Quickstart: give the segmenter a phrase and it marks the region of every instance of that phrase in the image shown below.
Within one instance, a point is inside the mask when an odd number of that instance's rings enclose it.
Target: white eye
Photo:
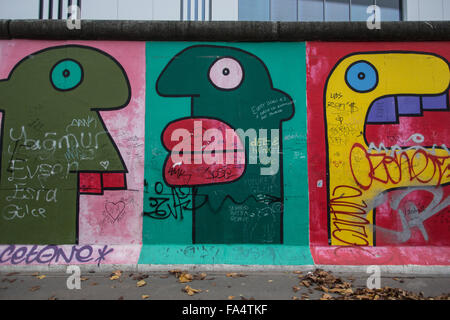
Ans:
[[[239,62],[232,58],[221,58],[214,63],[210,68],[209,73],[209,78],[214,85],[220,89],[229,90],[237,88],[241,83],[243,79],[243,70]]]

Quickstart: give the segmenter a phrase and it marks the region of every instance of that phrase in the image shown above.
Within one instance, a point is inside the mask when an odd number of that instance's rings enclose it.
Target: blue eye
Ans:
[[[347,85],[352,89],[357,92],[361,92],[362,93],[371,91],[375,89],[378,84],[378,74],[376,68],[371,64],[365,61],[359,61],[354,63],[347,69],[345,77]]]
[[[81,65],[77,62],[71,59],[67,59],[59,62],[52,68],[50,76],[51,82],[56,89],[63,91],[71,90],[78,86],[82,82],[83,76],[83,71]]]

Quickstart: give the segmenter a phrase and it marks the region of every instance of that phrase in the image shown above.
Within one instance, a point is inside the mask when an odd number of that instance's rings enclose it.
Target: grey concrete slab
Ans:
[[[319,299],[324,292],[315,289],[315,284],[308,288],[299,284],[299,275],[291,271],[279,272],[247,272],[238,277],[227,277],[225,272],[208,272],[204,280],[194,280],[188,283],[179,283],[177,278],[168,272],[138,272],[126,271],[116,280],[110,280],[111,272],[92,272],[82,272],[81,289],[68,290],[66,282],[70,275],[62,272],[16,272],[10,273],[0,272],[0,300],[45,300],[49,299],[70,300],[113,300],[122,299],[143,300],[142,295],[148,295],[150,300],[242,300],[246,299],[257,300],[290,300],[294,297],[300,298],[305,293],[309,299]],[[421,292],[427,297],[432,297],[450,293],[450,275],[385,274],[381,273],[381,287],[400,288],[417,294]],[[352,284],[353,289],[366,287],[368,274],[364,273],[347,272],[332,274]],[[202,291],[191,296],[182,291],[186,285]],[[146,285],[137,287],[138,276],[145,276]],[[293,286],[297,286],[301,289],[294,293]],[[307,275],[305,271],[301,276]],[[46,276],[39,279],[42,274]],[[331,294],[337,297],[339,294]],[[195,271],[192,275],[199,273]]]

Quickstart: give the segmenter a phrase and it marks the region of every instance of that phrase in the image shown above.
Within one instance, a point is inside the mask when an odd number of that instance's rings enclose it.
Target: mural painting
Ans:
[[[448,141],[449,99],[448,95],[450,76],[447,44],[431,46],[423,44],[391,44],[384,50],[372,45],[355,44],[347,45],[330,43],[328,47],[338,48],[332,53],[322,55],[327,46],[313,43],[309,49],[309,76],[324,77],[319,80],[310,78],[309,105],[309,116],[313,113],[317,116],[318,104],[322,104],[324,134],[319,137],[310,136],[310,152],[318,148],[319,139],[323,139],[324,161],[310,159],[310,173],[315,165],[325,167],[326,174],[314,174],[309,180],[321,178],[326,187],[326,205],[312,204],[311,219],[321,222],[322,227],[315,230],[312,242],[323,245],[326,230],[328,244],[332,246],[423,246],[427,245],[446,246],[450,244],[448,235],[449,217],[449,160]],[[310,134],[319,130],[318,121],[310,117]],[[322,201],[325,192],[321,188],[315,201]],[[314,97],[322,89],[322,99]],[[312,210],[321,210],[320,214]],[[326,211],[326,221],[323,215]]]
[[[144,195],[144,243],[229,244],[267,244],[278,245],[291,242],[294,237],[305,238],[308,233],[292,235],[290,220],[305,218],[304,212],[289,211],[286,225],[286,185],[292,188],[291,181],[285,181],[286,165],[302,167],[291,155],[301,156],[305,150],[299,140],[305,135],[292,135],[305,110],[301,111],[293,125],[289,126],[297,111],[297,103],[288,90],[277,85],[283,82],[273,78],[273,71],[277,76],[284,75],[286,82],[293,78],[294,72],[283,66],[280,70],[267,64],[278,50],[272,45],[253,46],[248,44],[230,46],[214,44],[177,45],[180,49],[169,48],[173,54],[169,60],[158,68],[149,64],[168,49],[170,45],[150,43],[147,48],[148,64],[152,75],[147,75],[147,86],[154,86],[155,94],[147,99],[147,127],[152,126],[151,133],[160,137],[146,137],[146,171]],[[297,45],[284,50],[292,52],[289,56],[304,57],[304,47]],[[299,193],[291,189],[291,205],[295,205]],[[302,72],[294,85],[302,86]],[[171,112],[170,117],[161,114],[169,108]],[[255,52],[255,47],[257,52],[265,52],[265,60]],[[303,63],[300,59],[295,64],[295,68]],[[300,99],[299,106],[305,108]],[[174,235],[170,239],[166,234]]]
[[[139,170],[129,173],[129,165],[135,170],[137,157],[130,142],[130,134],[137,140],[143,139],[143,126],[136,122],[134,129],[124,134],[116,119],[123,116],[123,126],[134,117],[139,106],[132,99],[133,92],[129,77],[123,65],[107,51],[111,51],[123,61],[134,77],[135,71],[128,61],[124,59],[120,46],[113,47],[113,43],[99,42],[92,46],[92,42],[73,43],[15,40],[1,42],[2,61],[0,87],[1,131],[0,178],[0,244],[27,245],[20,247],[8,246],[0,247],[2,262],[24,256],[24,252],[34,253],[44,252],[47,257],[52,254],[66,257],[66,264],[80,252],[110,256],[114,249],[107,244],[127,245],[139,242],[140,235],[130,235],[127,227],[119,231],[119,227],[124,221],[134,228],[139,226],[139,215],[134,212],[140,205],[133,199],[138,197],[136,183]],[[131,80],[135,89],[139,78]],[[85,254],[81,253],[79,261],[83,262]],[[93,244],[102,244],[95,250]]]

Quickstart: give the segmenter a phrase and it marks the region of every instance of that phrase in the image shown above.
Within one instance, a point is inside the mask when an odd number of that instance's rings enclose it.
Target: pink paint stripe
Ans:
[[[390,247],[349,247],[327,246],[311,246],[311,252],[315,264],[326,265],[450,265],[450,248],[442,246],[434,246],[408,247],[404,246]]]

